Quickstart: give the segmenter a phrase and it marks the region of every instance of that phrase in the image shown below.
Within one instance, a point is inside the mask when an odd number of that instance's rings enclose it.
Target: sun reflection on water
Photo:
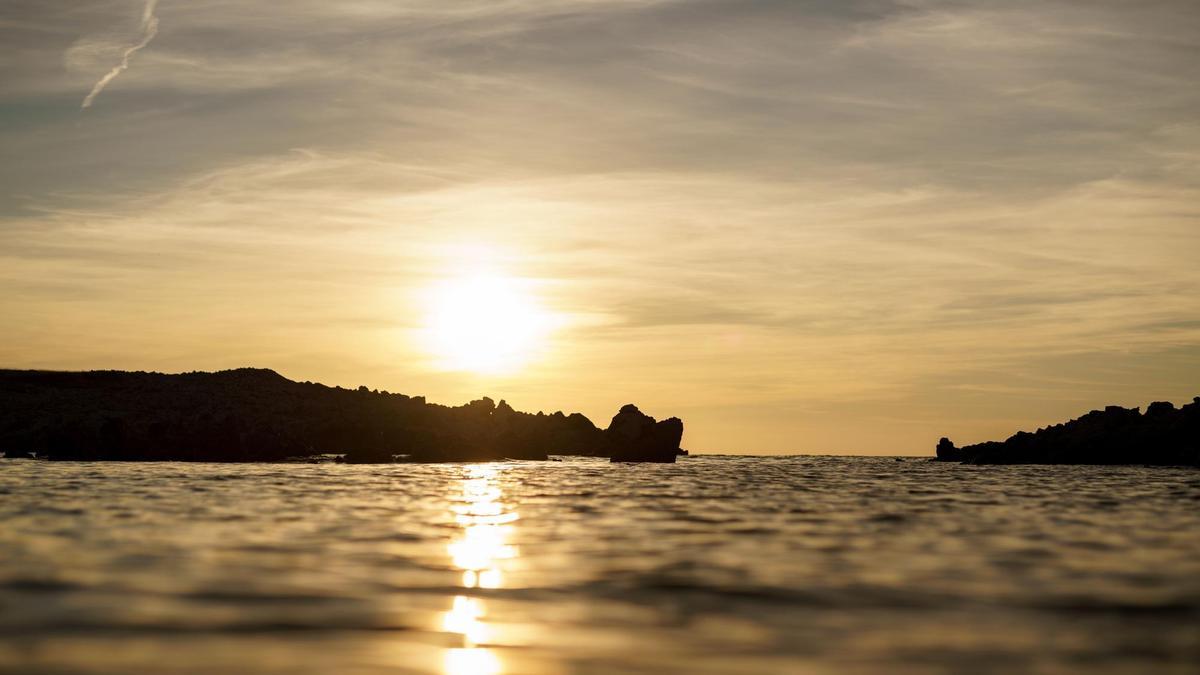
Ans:
[[[494,589],[503,586],[502,564],[519,556],[518,548],[508,543],[518,515],[504,504],[502,492],[496,481],[498,469],[491,465],[472,465],[467,468],[467,476],[462,485],[462,493],[454,507],[455,522],[462,527],[462,533],[448,545],[448,553],[455,568],[462,571],[461,583],[464,589]],[[486,607],[483,599],[463,594],[455,597],[451,608],[442,615],[442,630],[462,636],[463,647],[446,649],[443,666],[446,675],[495,675],[504,671],[503,663],[495,651],[487,646],[492,640],[493,630],[486,620]]]
[[[493,651],[481,648],[463,648],[461,649],[447,649],[444,660],[444,671],[450,675],[498,675],[504,671],[499,659]]]

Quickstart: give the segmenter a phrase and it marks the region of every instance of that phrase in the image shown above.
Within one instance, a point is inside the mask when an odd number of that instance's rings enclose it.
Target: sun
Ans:
[[[522,368],[543,353],[554,322],[552,314],[541,306],[529,280],[493,274],[475,274],[441,281],[428,288],[424,299],[426,307],[422,333],[426,349],[434,358],[439,369],[489,374],[511,373]]]

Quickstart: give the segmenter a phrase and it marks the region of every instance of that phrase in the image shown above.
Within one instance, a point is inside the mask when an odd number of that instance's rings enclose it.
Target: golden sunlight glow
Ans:
[[[480,273],[443,281],[428,289],[424,299],[426,308],[423,330],[424,347],[435,359],[435,363],[440,369],[490,374],[511,372],[520,369],[543,351],[553,324],[553,316],[541,306],[532,290],[530,281],[491,273]]]
[[[515,558],[519,553],[517,548],[507,543],[518,515],[505,509],[500,490],[493,481],[497,469],[489,465],[475,465],[468,468],[470,477],[463,482],[461,501],[453,507],[456,521],[463,529],[461,536],[448,545],[448,551],[455,567],[463,571],[462,582],[465,588],[498,588],[502,583],[501,561]]]
[[[463,528],[460,536],[448,544],[447,551],[454,567],[462,571],[462,585],[465,589],[482,588],[499,588],[503,581],[500,565],[517,557],[520,550],[507,542],[519,517],[504,504],[502,492],[496,482],[497,469],[490,465],[474,465],[467,468],[467,477],[462,483],[462,491],[452,509],[455,515],[455,522]],[[495,651],[484,646],[492,642],[493,629],[485,620],[487,614],[484,599],[465,595],[457,595],[450,609],[442,614],[441,629],[447,632],[461,635],[463,648],[446,649],[443,667],[446,675],[484,674],[493,675],[503,671],[503,663]]]
[[[502,665],[497,655],[492,650],[476,648],[456,648],[446,650],[444,661],[444,670],[447,675],[497,675],[503,671]]]
[[[481,620],[485,615],[485,610],[482,600],[461,595],[455,597],[452,608],[443,614],[443,629],[448,632],[457,633],[463,636],[466,643],[472,645],[487,642],[489,634],[488,625]]]

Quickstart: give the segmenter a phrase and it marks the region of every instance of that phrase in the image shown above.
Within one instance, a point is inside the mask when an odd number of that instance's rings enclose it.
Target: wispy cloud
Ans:
[[[141,40],[125,49],[119,64],[115,66],[96,83],[81,104],[81,110],[91,107],[95,99],[112,80],[129,67],[130,61],[134,54],[148,45],[156,36],[158,29],[158,20],[154,13],[158,0],[147,0],[141,19]]]

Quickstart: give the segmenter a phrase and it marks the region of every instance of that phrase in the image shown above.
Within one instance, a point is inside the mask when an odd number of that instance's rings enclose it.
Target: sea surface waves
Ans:
[[[597,460],[429,465],[94,463],[6,461],[0,466],[0,673],[370,674],[629,673],[1196,673],[1200,663],[1200,470],[1132,467],[979,467],[894,458],[698,456],[670,465],[615,465]]]

